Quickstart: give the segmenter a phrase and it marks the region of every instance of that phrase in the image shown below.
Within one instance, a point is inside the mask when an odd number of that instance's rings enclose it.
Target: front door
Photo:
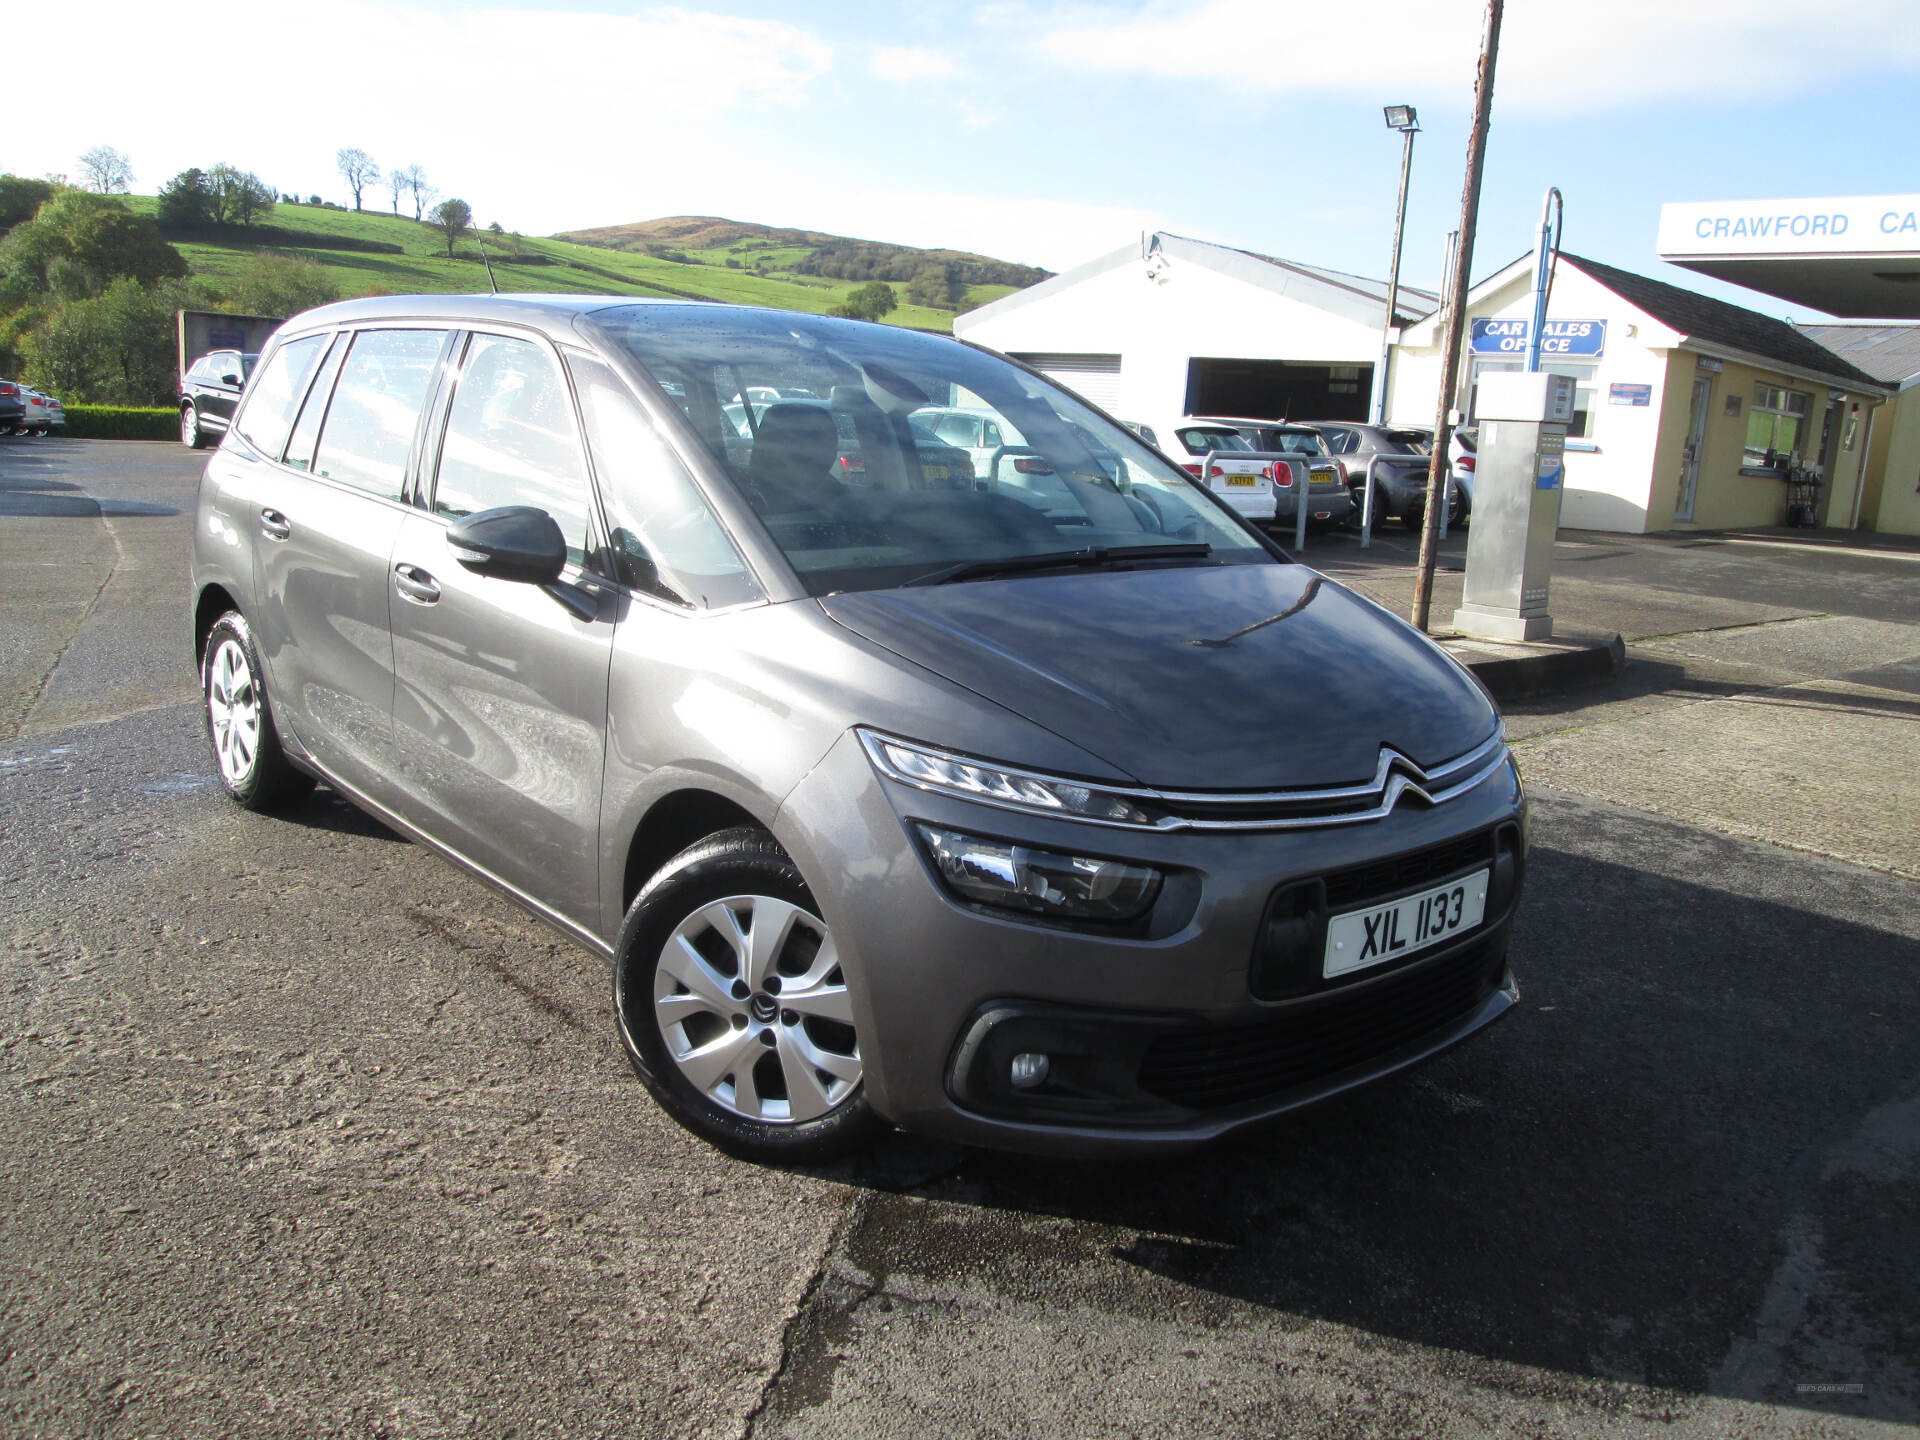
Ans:
[[[392,718],[402,766],[402,812],[412,823],[547,909],[586,929],[599,926],[598,833],[615,597],[582,568],[595,545],[588,477],[569,393],[553,354],[532,339],[477,333],[469,337],[444,423],[430,505],[406,519],[393,551],[387,586],[396,679]],[[447,542],[448,527],[463,516],[504,505],[535,506],[554,517],[568,543],[567,581],[595,588],[598,612],[583,619],[536,585],[477,575],[460,564]]]
[[[1694,517],[1700,466],[1712,388],[1712,379],[1702,376],[1693,381],[1686,440],[1683,449],[1683,471],[1674,517],[1676,521],[1691,521]]]

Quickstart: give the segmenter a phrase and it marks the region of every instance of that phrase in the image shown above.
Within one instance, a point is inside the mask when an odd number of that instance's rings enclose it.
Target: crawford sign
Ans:
[[[1543,357],[1566,357],[1598,358],[1604,354],[1606,320],[1548,320],[1544,327],[1541,351]],[[1470,322],[1470,353],[1476,355],[1495,355],[1526,356],[1532,321],[1522,318],[1477,318]]]
[[[1920,251],[1920,194],[1669,204],[1662,206],[1657,248],[1662,257],[1739,255],[1870,254]]]

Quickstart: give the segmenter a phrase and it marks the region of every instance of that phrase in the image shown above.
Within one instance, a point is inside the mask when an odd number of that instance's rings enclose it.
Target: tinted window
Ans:
[[[630,586],[687,605],[724,606],[758,598],[760,592],[741,557],[683,465],[661,438],[621,380],[599,361],[569,357],[610,530],[614,568],[619,579]]]
[[[1320,432],[1328,451],[1333,454],[1338,455],[1353,453],[1358,446],[1358,437],[1354,432],[1341,429],[1328,428]]]
[[[476,333],[469,342],[441,444],[433,504],[436,513],[455,518],[504,505],[534,506],[548,512],[560,524],[572,562],[584,565],[590,530],[588,488],[570,398],[556,362],[540,347],[530,341]]]
[[[1200,454],[1223,450],[1230,451],[1250,451],[1254,448],[1248,440],[1236,431],[1228,430],[1181,429],[1175,432],[1188,453]]]
[[[242,435],[264,453],[277,459],[286,440],[294,412],[308,376],[319,355],[326,336],[310,336],[281,345],[256,381],[235,426]]]
[[[313,465],[315,473],[391,499],[401,495],[411,443],[445,337],[442,331],[395,330],[362,332],[355,337],[329,405]]]

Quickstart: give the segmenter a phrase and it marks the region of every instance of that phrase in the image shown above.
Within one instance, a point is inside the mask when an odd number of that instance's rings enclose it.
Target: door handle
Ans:
[[[441,596],[440,587],[429,573],[410,563],[401,563],[394,567],[394,582],[396,591],[405,599],[420,605],[431,605],[437,602]]]
[[[260,531],[269,540],[280,541],[288,540],[291,533],[291,522],[279,511],[268,508],[260,512]]]

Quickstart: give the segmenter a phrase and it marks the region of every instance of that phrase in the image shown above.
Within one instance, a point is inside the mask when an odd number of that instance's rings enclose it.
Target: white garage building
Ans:
[[[1374,371],[1380,355],[1386,283],[1157,231],[1128,246],[956,318],[955,334],[1014,356],[1061,381],[1120,418],[1159,425],[1186,414],[1364,420],[1369,413]],[[1438,297],[1402,286],[1397,307],[1403,327],[1430,313]]]

